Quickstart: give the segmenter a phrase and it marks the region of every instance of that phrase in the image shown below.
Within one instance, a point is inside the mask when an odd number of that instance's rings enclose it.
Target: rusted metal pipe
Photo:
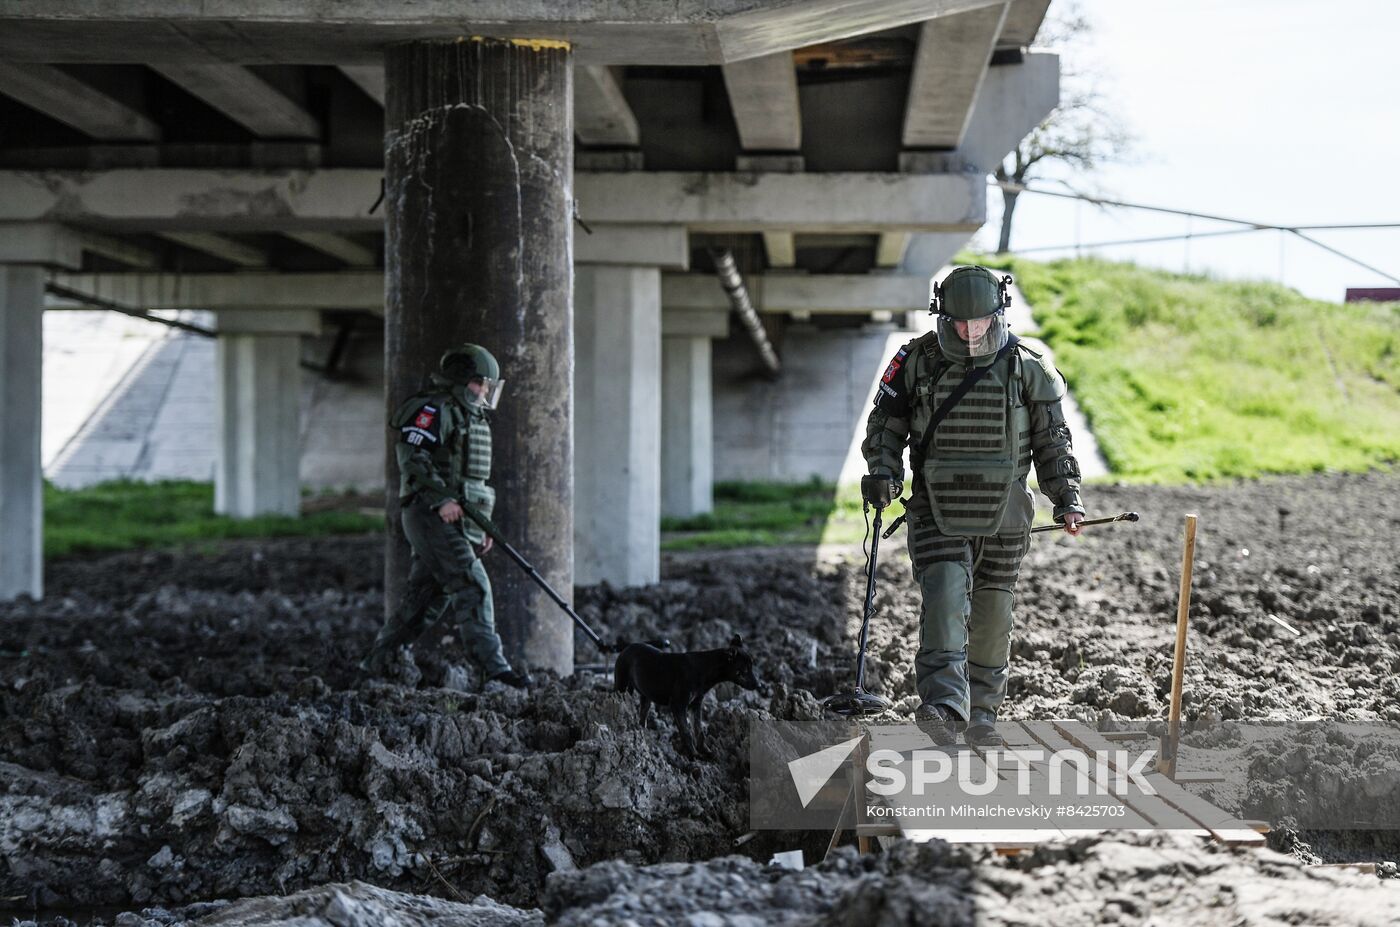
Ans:
[[[730,250],[726,249],[713,249],[711,253],[715,266],[716,273],[740,322],[751,337],[762,360],[770,375],[775,376],[781,374],[781,363],[773,346],[750,299],[747,289]]]

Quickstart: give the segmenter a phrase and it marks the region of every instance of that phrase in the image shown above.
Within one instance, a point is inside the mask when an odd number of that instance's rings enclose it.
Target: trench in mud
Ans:
[[[766,832],[735,848],[747,828],[747,729],[751,717],[817,718],[819,698],[849,685],[864,587],[859,551],[820,557],[810,551],[729,552],[668,557],[663,583],[639,589],[578,589],[578,609],[607,639],[669,637],[679,649],[716,648],[741,633],[769,688],[763,696],[723,685],[706,709],[714,761],[691,763],[676,752],[669,723],[641,732],[633,699],[613,693],[601,674],[547,680],[535,692],[480,694],[449,628],[431,628],[394,681],[361,684],[352,671],[382,617],[382,539],[368,537],[228,544],[211,553],[148,552],[69,560],[50,567],[50,598],[0,611],[0,789],[0,891],[18,914],[35,906],[86,913],[287,892],[350,879],[449,899],[482,895],[523,908],[541,904],[549,874],[612,859],[620,867],[741,855],[763,862],[775,851],[802,848],[808,860],[819,858],[829,834]],[[1240,721],[1317,716],[1400,722],[1400,571],[1394,558],[1400,525],[1376,506],[1400,485],[1393,475],[1371,474],[1263,481],[1210,488],[1091,487],[1086,495],[1097,512],[1137,509],[1144,520],[1071,539],[1038,537],[1021,573],[1007,717],[1075,718],[1101,729],[1157,729],[1168,694],[1182,512],[1201,512],[1186,696],[1187,724],[1206,735]],[[911,659],[917,636],[918,596],[895,543],[884,548],[867,686],[891,695],[902,713],[914,708]],[[1270,839],[1301,858],[1387,860],[1400,856],[1394,834],[1284,829]],[[576,642],[580,663],[595,659],[581,635]],[[1286,820],[1287,805],[1271,805],[1269,817]],[[1303,631],[1294,638],[1271,615]]]

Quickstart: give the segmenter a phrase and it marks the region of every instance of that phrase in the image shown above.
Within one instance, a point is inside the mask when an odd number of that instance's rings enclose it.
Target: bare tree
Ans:
[[[1061,103],[997,166],[994,176],[1002,184],[1003,210],[997,253],[1009,252],[1013,218],[1020,186],[1050,163],[1066,164],[1077,172],[1088,173],[1103,164],[1126,159],[1132,146],[1133,138],[1110,103],[1097,89],[1100,83],[1090,69],[1079,66],[1063,70]],[[1038,46],[1067,49],[1082,45],[1092,26],[1076,4],[1056,4],[1057,15],[1047,19],[1037,38]]]

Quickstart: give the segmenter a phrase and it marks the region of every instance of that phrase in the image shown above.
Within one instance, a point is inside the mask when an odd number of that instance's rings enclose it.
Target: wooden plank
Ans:
[[[1234,817],[1228,812],[1189,792],[1160,773],[1151,773],[1144,777],[1158,792],[1157,798],[1208,831],[1216,839],[1231,844],[1262,845],[1266,840],[1249,823]],[[1054,726],[1066,737],[1085,750],[1109,750],[1112,746],[1097,733],[1078,721],[1057,721]],[[1134,796],[1129,803],[1135,803],[1153,796]],[[1117,759],[1110,753],[1110,764],[1117,770]]]

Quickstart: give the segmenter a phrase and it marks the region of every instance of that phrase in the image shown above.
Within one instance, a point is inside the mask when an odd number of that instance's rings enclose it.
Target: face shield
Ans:
[[[989,315],[971,319],[956,319],[946,314],[940,313],[937,318],[937,335],[940,347],[945,356],[956,361],[960,361],[993,355],[1006,344],[1009,333],[1003,309]]]
[[[474,398],[475,404],[489,410],[497,409],[504,387],[504,379],[499,378],[479,377],[472,380],[468,385],[467,389]]]

